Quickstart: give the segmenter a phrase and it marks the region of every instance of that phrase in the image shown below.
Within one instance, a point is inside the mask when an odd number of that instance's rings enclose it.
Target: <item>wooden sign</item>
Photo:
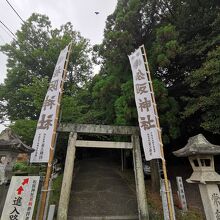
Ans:
[[[38,176],[13,176],[11,180],[10,186],[7,195],[2,214],[1,219],[4,220],[31,220],[32,218],[35,203],[40,177]]]

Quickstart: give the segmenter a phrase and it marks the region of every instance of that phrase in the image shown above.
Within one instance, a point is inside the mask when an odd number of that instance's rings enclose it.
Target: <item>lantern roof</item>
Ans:
[[[186,157],[194,155],[216,155],[220,154],[220,146],[211,144],[202,134],[198,134],[198,135],[191,137],[190,137],[186,146],[178,150],[173,152],[174,155],[178,157]]]
[[[12,130],[8,128],[9,129],[5,129],[0,135],[0,151],[9,151],[19,153],[31,153],[35,150],[33,149],[27,145],[23,143],[20,139],[16,134],[12,132]]]

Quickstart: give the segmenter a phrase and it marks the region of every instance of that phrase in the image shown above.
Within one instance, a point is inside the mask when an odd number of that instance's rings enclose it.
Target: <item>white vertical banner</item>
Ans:
[[[135,98],[138,115],[139,126],[140,128],[143,145],[146,160],[149,160],[158,158],[162,158],[160,148],[161,144],[159,140],[159,132],[158,134],[159,129],[156,122],[156,113],[154,109],[154,105],[157,105],[153,101],[152,96],[152,92],[150,88],[150,82],[148,78],[143,57],[142,52],[140,47],[136,51],[129,56],[133,77],[134,88]]]
[[[6,199],[2,213],[1,220],[10,220],[14,219],[19,220],[31,220],[33,214],[35,203],[39,182],[40,177],[38,176],[13,176],[10,185],[7,195]]]
[[[49,158],[50,150],[52,143],[52,137],[54,132],[55,134],[54,128],[55,122],[57,115],[57,108],[59,104],[58,102],[59,98],[59,95],[61,91],[61,85],[63,78],[64,67],[68,51],[68,46],[66,46],[66,48],[61,51],[50,83],[49,86],[46,96],[44,100],[40,115],[37,126],[35,136],[33,142],[32,148],[36,150],[31,154],[31,157],[30,162],[33,163],[44,163],[48,162]]]

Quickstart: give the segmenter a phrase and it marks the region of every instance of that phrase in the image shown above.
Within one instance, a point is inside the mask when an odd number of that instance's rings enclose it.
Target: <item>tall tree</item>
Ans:
[[[146,44],[145,45],[151,55],[151,47],[153,47],[153,39],[155,39],[155,28],[157,27],[160,20],[159,11],[160,2],[147,0],[119,0],[116,9],[113,14],[107,18],[106,27],[104,33],[104,39],[102,44],[95,47],[102,59],[102,68],[100,74],[101,80],[96,83],[93,90],[96,97],[98,107],[103,109],[102,111],[109,120],[110,123],[113,123],[127,125],[137,125],[137,116],[133,93],[132,76],[129,61],[127,55],[131,53],[135,49],[142,44]],[[179,135],[179,131],[178,127],[179,123],[178,114],[178,105],[172,97],[168,97],[165,83],[164,85],[156,74],[156,62],[152,59],[152,55],[150,59],[150,66],[152,70],[157,101],[158,101],[162,127],[164,127],[164,138],[167,143],[173,138],[175,138]],[[168,47],[167,53],[171,52],[177,44],[175,40],[177,35],[175,32],[173,35],[174,40],[170,36],[170,42],[167,42]],[[168,111],[172,112],[171,115],[167,114]]]
[[[63,25],[58,29],[53,29],[50,21],[47,16],[38,14],[32,14],[30,18],[22,25],[21,30],[17,31],[16,38],[12,42],[1,47],[0,50],[8,56],[7,69],[7,77],[4,83],[0,85],[0,98],[2,113],[6,114],[9,119],[13,122],[20,120],[37,120],[39,116],[43,100],[47,89],[48,83],[52,76],[56,61],[61,50],[72,41],[73,43],[73,51],[69,62],[67,79],[65,86],[66,96],[70,97],[74,96],[77,92],[91,77],[91,62],[89,56],[91,49],[87,40],[81,36],[79,32],[74,31],[71,23],[67,23]],[[21,122],[16,125],[21,127]]]
[[[220,2],[215,0],[208,1],[200,1],[186,0],[182,1],[174,0],[162,0],[159,5],[160,10],[159,14],[160,20],[155,30],[155,39],[152,49],[151,47],[153,57],[150,57],[154,64],[156,74],[163,80],[168,88],[169,96],[173,96],[178,101],[180,108],[184,116],[182,120],[182,136],[188,136],[206,130],[216,133],[218,131],[206,126],[207,123],[211,122],[209,118],[216,118],[216,113],[213,111],[208,111],[209,107],[208,103],[204,101],[202,109],[200,109],[195,101],[198,101],[198,94],[204,94],[204,89],[200,81],[200,77],[201,71],[204,71],[210,56],[209,53],[214,51],[219,45],[219,38],[220,34],[219,25]],[[212,74],[213,80],[217,80],[217,74]],[[204,115],[210,115],[210,117],[204,117]],[[202,110],[197,112],[196,108]],[[211,91],[210,87],[206,89]],[[199,83],[195,83],[197,79]],[[211,82],[208,83],[211,87]]]
[[[199,129],[203,128],[205,130],[215,134],[220,134],[220,46],[209,52],[206,60],[201,67],[190,74],[187,79],[187,83],[189,84],[191,97],[184,97],[187,102],[187,106],[185,107],[184,116],[190,119],[195,122],[195,118],[197,123],[190,125],[192,129]]]

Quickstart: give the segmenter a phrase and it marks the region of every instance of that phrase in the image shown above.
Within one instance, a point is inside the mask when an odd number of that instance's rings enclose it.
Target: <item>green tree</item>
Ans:
[[[47,90],[48,84],[52,76],[55,65],[60,52],[60,51],[72,41],[73,43],[73,51],[70,58],[67,77],[65,85],[65,97],[73,97],[91,77],[91,62],[89,56],[91,49],[87,40],[81,36],[79,32],[74,31],[71,23],[67,23],[63,25],[58,29],[53,29],[50,21],[47,16],[34,13],[22,26],[21,29],[16,32],[16,38],[9,44],[1,46],[0,50],[8,56],[7,67],[7,77],[4,83],[0,85],[0,100],[2,113],[1,117],[2,119],[4,113],[14,125],[14,127],[21,127],[21,123],[25,123],[25,120],[37,120],[39,116],[41,107]],[[30,122],[30,126],[35,124]],[[18,133],[19,135],[19,129],[17,129]]]
[[[183,1],[173,1],[172,6],[173,20],[171,14],[170,16],[172,23],[175,27],[175,29],[178,33],[178,43],[180,46],[181,50],[174,61],[167,68],[174,77],[178,75],[181,77],[170,89],[170,93],[177,99],[181,107],[181,111],[183,111],[184,119],[182,125],[184,128],[183,134],[189,135],[196,134],[205,130],[214,133],[218,133],[217,120],[215,121],[218,117],[218,106],[216,109],[214,104],[211,110],[210,103],[206,100],[202,100],[204,96],[207,96],[207,99],[212,100],[211,95],[213,92],[217,96],[217,91],[212,91],[212,86],[215,86],[214,81],[218,81],[218,74],[214,74],[211,70],[213,81],[208,82],[207,85],[206,90],[204,90],[204,84],[199,82],[201,82],[201,78],[210,62],[214,60],[214,54],[218,53],[215,49],[219,46],[220,28],[219,30],[220,19],[219,15],[220,11],[220,5],[219,1],[212,0],[210,1],[198,1],[187,0]],[[174,70],[171,66],[175,66]],[[208,93],[205,95],[204,91]],[[183,98],[178,98],[182,96]],[[199,101],[201,97],[201,102]]]
[[[179,47],[178,37],[179,35],[174,26],[170,24],[165,24],[167,25],[162,25],[162,26],[155,29],[156,35],[151,49],[150,50],[150,61],[152,62],[155,69],[154,70],[157,75],[161,80],[165,82],[168,87],[171,87],[176,84],[183,79],[181,74],[172,74],[176,72],[176,59],[179,54],[180,54],[181,50],[180,45]]]
[[[179,111],[179,107],[177,103],[173,98],[168,96],[168,92],[162,82],[156,79],[153,82],[154,90],[156,95],[156,99],[158,108],[158,113],[160,118],[160,122],[163,130],[163,140],[165,144],[169,144],[172,139],[176,139],[180,134],[180,121],[177,117]],[[133,86],[133,82],[131,80],[122,85],[122,95],[115,101],[116,115],[116,124],[121,125],[138,125],[137,114],[134,98]]]
[[[220,134],[220,47],[217,48],[209,52],[206,60],[200,68],[191,73],[187,79],[187,83],[189,84],[191,96],[185,98],[187,102],[187,106],[185,107],[184,116],[193,120],[195,117],[197,120],[197,127],[202,128],[207,131],[214,133]]]
[[[198,102],[198,93],[204,94],[204,88],[199,82],[195,88],[191,86],[195,84],[198,76],[198,81],[201,81],[199,76],[203,70],[204,71],[210,52],[215,50],[219,45],[219,40],[220,32],[219,25],[220,20],[219,16],[220,10],[220,5],[219,1],[213,0],[198,1],[188,0],[181,1],[175,0],[171,0],[167,1],[160,1],[159,7],[161,12],[159,14],[160,20],[155,28],[155,39],[153,45],[150,49],[151,54],[150,59],[153,64],[154,70],[159,78],[163,80],[168,88],[169,96],[174,98],[178,101],[180,109],[184,115],[181,125],[182,129],[182,136],[186,136],[207,130],[216,133],[218,130],[214,122],[212,129],[211,123],[214,121],[210,118],[217,118],[216,115],[217,108],[213,106],[213,111],[210,111],[210,104],[206,102],[203,103],[202,108],[197,106]],[[213,81],[218,79],[218,75],[212,75]],[[209,95],[212,87],[207,88]],[[208,84],[211,86],[211,82]]]
[[[165,84],[160,81],[166,79],[159,76],[158,62],[153,59],[155,54],[151,53],[153,47],[157,47],[157,55],[159,60],[160,54],[165,54],[169,60],[174,59],[179,49],[177,38],[178,34],[175,30],[174,26],[168,24],[165,28],[157,30],[157,42],[152,41],[156,38],[156,28],[161,26],[157,22],[161,20],[160,15],[160,10],[161,2],[141,0],[119,0],[116,8],[112,15],[107,18],[106,27],[104,33],[104,39],[101,45],[95,47],[99,55],[102,59],[102,67],[100,73],[100,80],[96,82],[93,88],[93,96],[96,104],[101,110],[103,116],[102,123],[106,123],[126,125],[137,125],[138,122],[136,109],[134,101],[134,96],[131,69],[127,55],[134,51],[137,47],[144,43],[149,52],[150,62],[150,67],[152,71],[154,80],[155,92],[157,97],[158,106],[161,118],[161,124],[164,129],[164,139],[167,143],[173,138],[178,137],[179,133],[178,125],[180,124],[178,117],[179,112],[178,105],[173,97],[169,97]],[[166,40],[166,46],[163,45]]]
[[[26,144],[31,145],[34,137],[37,124],[37,122],[36,120],[18,119],[20,120],[16,120],[16,122],[14,124],[10,125],[11,129],[17,134],[18,134],[20,138],[24,141],[25,141]]]

